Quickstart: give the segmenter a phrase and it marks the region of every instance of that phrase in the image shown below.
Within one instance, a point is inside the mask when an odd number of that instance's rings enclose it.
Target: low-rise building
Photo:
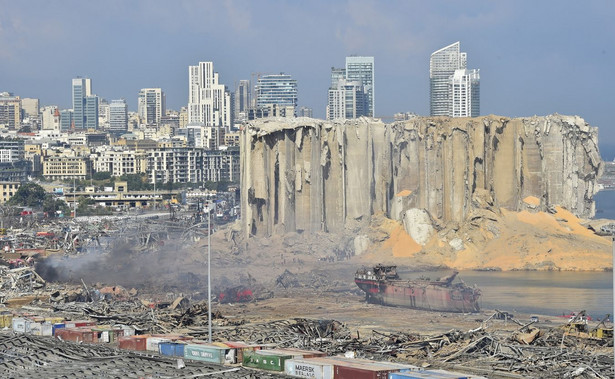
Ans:
[[[0,201],[1,203],[5,203],[16,193],[20,186],[20,182],[0,182],[1,193],[0,194]]]
[[[63,179],[85,179],[90,177],[92,173],[91,162],[89,158],[80,156],[48,156],[43,159],[43,176],[50,180]]]

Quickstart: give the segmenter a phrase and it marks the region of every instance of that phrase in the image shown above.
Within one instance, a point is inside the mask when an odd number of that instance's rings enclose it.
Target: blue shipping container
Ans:
[[[62,329],[66,327],[67,326],[63,323],[57,323],[52,325],[52,335],[55,336],[55,333],[57,329]]]
[[[185,344],[181,343],[171,342],[161,342],[158,344],[159,348],[159,353],[163,355],[169,356],[173,356],[184,357],[184,348]]]

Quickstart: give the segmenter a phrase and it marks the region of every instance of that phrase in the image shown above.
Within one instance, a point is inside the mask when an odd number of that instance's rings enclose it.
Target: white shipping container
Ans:
[[[26,331],[26,320],[23,318],[13,318],[12,321],[12,328],[14,332],[21,333],[25,333]]]
[[[53,325],[50,323],[46,322],[42,324],[41,325],[41,335],[44,336],[52,336],[53,334]]]
[[[160,337],[148,337],[146,341],[146,349],[147,351],[151,351],[158,352],[159,348],[158,344],[161,342],[166,342],[170,341],[169,339]]]
[[[37,322],[26,320],[26,332],[33,335],[37,336],[41,336],[42,334],[42,324]]]
[[[135,328],[131,326],[125,325],[115,325],[116,327],[120,327],[124,332],[123,336],[131,336],[135,335]]]
[[[334,373],[333,364],[315,362],[299,359],[289,359],[285,361],[285,374],[295,377],[323,379],[332,379]]]

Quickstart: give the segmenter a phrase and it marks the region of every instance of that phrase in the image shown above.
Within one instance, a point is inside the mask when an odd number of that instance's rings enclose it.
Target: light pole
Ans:
[[[78,217],[77,216],[76,212],[77,208],[76,203],[76,190],[75,181],[75,177],[73,177],[73,202],[74,214],[74,218]]]
[[[208,331],[209,343],[213,342],[212,341],[212,327],[211,304],[211,208],[212,207],[208,206]]]

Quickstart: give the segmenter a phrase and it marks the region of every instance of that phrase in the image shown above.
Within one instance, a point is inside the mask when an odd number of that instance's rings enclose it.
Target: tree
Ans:
[[[67,204],[63,201],[54,197],[52,194],[47,194],[43,202],[42,207],[44,212],[46,212],[49,217],[53,217],[57,216],[57,211],[61,211],[61,213],[66,215],[70,213],[70,210]]]
[[[78,201],[77,211],[77,215],[85,216],[96,215],[108,215],[113,213],[107,209],[103,207],[95,207],[96,203],[91,197],[81,196]]]
[[[146,182],[146,174],[125,174],[120,177],[120,181],[126,181],[129,190],[132,191],[146,190],[151,189],[152,185]]]
[[[20,206],[35,207],[41,207],[47,195],[43,187],[33,182],[29,182],[21,186],[17,191],[7,202],[8,205]]]
[[[97,172],[93,174],[92,178],[95,180],[107,180],[111,179],[111,173],[109,172]]]

